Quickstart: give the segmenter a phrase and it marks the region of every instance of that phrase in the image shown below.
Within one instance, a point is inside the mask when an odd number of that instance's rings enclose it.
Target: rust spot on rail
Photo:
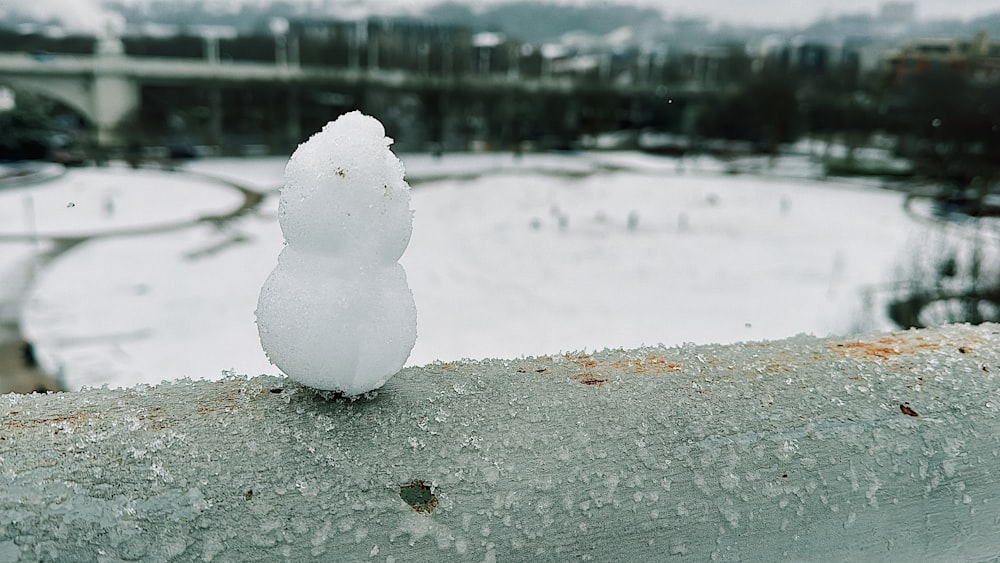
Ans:
[[[653,355],[645,358],[630,360],[623,360],[610,364],[614,367],[624,370],[639,373],[663,373],[676,372],[682,369],[681,365],[662,357]]]
[[[601,386],[609,381],[607,378],[602,378],[594,375],[590,373],[583,373],[574,377],[575,380],[585,385],[592,386]]]
[[[594,358],[588,355],[579,355],[575,356],[565,355],[565,359],[572,361],[581,367],[590,370],[605,368],[612,368],[627,372],[644,374],[655,373],[661,374],[679,371],[683,369],[682,365],[663,357],[655,355],[631,359],[623,359],[615,361],[605,361]]]
[[[79,414],[73,416],[57,417],[22,420],[8,420],[3,422],[4,426],[14,428],[23,429],[47,425],[76,424],[82,423],[90,418],[87,414]]]
[[[220,411],[226,413],[230,413],[239,410],[239,406],[235,397],[227,396],[220,396],[222,397],[217,397],[213,403],[206,401],[201,401],[198,407],[198,413],[204,415],[214,414]]]
[[[920,336],[909,338],[894,336],[890,336],[871,342],[860,341],[836,344],[833,349],[843,355],[849,357],[872,357],[887,360],[897,356],[913,354],[920,351],[935,350],[940,349],[940,344],[931,342]]]
[[[399,493],[400,497],[418,513],[429,514],[433,512],[438,505],[438,500],[432,489],[431,485],[421,480],[414,480],[408,484],[401,486]]]

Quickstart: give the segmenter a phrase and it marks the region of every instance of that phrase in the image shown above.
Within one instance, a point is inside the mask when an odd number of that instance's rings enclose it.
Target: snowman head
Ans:
[[[404,168],[389,148],[393,140],[387,137],[381,122],[356,111],[340,116],[298,147],[291,157],[285,169],[286,185],[282,188],[279,204],[279,221],[287,243],[301,250],[328,254],[349,255],[360,259],[391,263],[397,261],[408,243],[412,224],[409,206],[409,188],[404,179]]]

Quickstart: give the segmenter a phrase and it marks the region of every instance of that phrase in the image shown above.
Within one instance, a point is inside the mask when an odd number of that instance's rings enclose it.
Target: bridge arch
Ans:
[[[86,83],[77,79],[56,77],[11,77],[0,77],[0,86],[7,86],[16,93],[21,92],[41,95],[68,107],[85,120],[89,125],[94,126],[96,121],[90,102],[90,93]]]
[[[96,134],[97,143],[102,146],[113,146],[120,141],[117,129],[122,121],[139,103],[139,84],[129,77],[114,73],[97,73],[90,75],[80,73],[46,74],[11,73],[0,77],[0,83],[16,91],[33,92],[64,104],[83,118],[92,128]]]

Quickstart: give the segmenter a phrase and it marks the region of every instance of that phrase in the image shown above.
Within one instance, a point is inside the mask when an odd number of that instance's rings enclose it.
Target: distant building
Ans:
[[[866,37],[849,37],[844,42],[841,48],[841,64],[854,68],[861,72],[875,71],[883,67],[891,46],[881,41]]]
[[[988,34],[980,32],[972,39],[925,39],[908,44],[890,54],[887,62],[893,78],[897,83],[910,77],[935,70],[950,70],[968,77],[977,82],[991,82],[1000,81],[1000,43],[990,43]]]
[[[795,66],[798,71],[808,74],[822,74],[828,71],[830,55],[830,50],[828,46],[817,43],[809,42],[798,46],[795,53]]]
[[[821,75],[827,73],[831,68],[832,62],[831,50],[829,46],[818,42],[807,41],[797,38],[789,42],[776,47],[771,47],[766,54],[766,65],[776,68],[793,71],[805,75]]]

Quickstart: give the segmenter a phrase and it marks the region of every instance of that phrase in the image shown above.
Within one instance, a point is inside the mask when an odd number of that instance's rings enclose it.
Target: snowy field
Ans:
[[[239,206],[243,198],[239,192],[199,179],[154,171],[107,168],[103,169],[77,169],[51,182],[22,189],[0,190],[0,236],[34,232],[41,237],[105,236],[137,229],[162,228],[184,223],[197,216],[224,213]]]
[[[783,163],[797,180],[765,175],[726,175],[726,166],[707,159],[685,162],[633,153],[585,153],[573,155],[460,155],[403,157],[413,189],[414,232],[403,260],[418,308],[418,337],[409,365],[468,358],[513,357],[650,344],[717,343],[780,338],[800,333],[824,335],[890,327],[880,311],[866,311],[862,294],[889,281],[916,223],[903,212],[901,194],[862,186],[813,181],[804,160]],[[59,257],[39,274],[22,313],[22,324],[47,370],[61,372],[69,387],[155,383],[166,379],[220,377],[225,370],[241,374],[277,373],[261,352],[253,317],[258,293],[283,244],[275,216],[284,158],[245,160],[219,159],[194,162],[187,169],[236,181],[270,195],[256,211],[224,226],[204,222],[162,233],[93,238]],[[27,193],[33,193],[37,228],[51,233],[108,231],[107,222],[130,226],[190,219],[238,207],[241,194],[165,172],[72,170],[61,180],[63,188],[44,186],[0,192],[0,208],[14,225]],[[0,276],[26,263],[25,244],[0,244]]]

